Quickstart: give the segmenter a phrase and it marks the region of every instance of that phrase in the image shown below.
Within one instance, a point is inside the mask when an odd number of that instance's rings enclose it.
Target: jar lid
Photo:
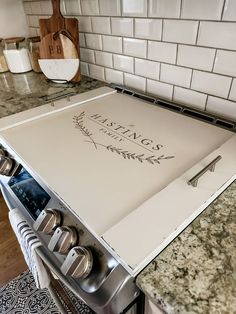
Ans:
[[[23,42],[25,39],[25,37],[13,37],[9,38],[5,38],[4,40],[6,44],[17,43]]]
[[[40,42],[40,36],[35,36],[31,37],[28,37],[27,40],[29,42],[35,43],[36,42]]]

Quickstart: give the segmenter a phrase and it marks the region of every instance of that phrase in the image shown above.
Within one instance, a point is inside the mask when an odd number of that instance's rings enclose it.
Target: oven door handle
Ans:
[[[77,290],[72,287],[74,286],[71,285],[69,280],[63,275],[58,267],[51,261],[46,252],[43,246],[39,246],[41,247],[36,248],[37,253],[41,259],[47,267],[63,284],[74,293],[74,295],[84,302],[86,305],[86,302],[83,297],[79,294]]]

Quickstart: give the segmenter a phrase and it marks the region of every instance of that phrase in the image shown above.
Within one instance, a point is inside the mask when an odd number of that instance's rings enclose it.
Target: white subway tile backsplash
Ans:
[[[30,15],[28,19],[29,21],[29,26],[34,27],[39,27],[39,17],[35,15],[31,15],[31,17]]]
[[[95,49],[100,50],[102,49],[102,39],[101,35],[95,34],[85,34],[86,44],[87,48]]]
[[[88,16],[80,16],[77,18],[79,22],[79,31],[82,32],[87,33],[91,33],[92,31],[92,25],[91,18]]]
[[[30,3],[31,5],[31,10],[32,14],[38,15],[42,14],[41,8],[40,1],[35,1]]]
[[[120,0],[99,0],[100,15],[111,16],[116,16],[121,15],[121,11]]]
[[[102,80],[104,81],[105,79],[104,68],[100,66],[92,64],[89,64],[89,70],[90,76],[97,79]]]
[[[82,14],[87,15],[99,15],[99,9],[98,0],[80,0],[81,2],[81,6]]]
[[[139,59],[135,58],[135,74],[138,75],[150,78],[157,80],[159,79],[160,65],[160,63],[159,62],[155,62],[142,59]]]
[[[214,68],[214,72],[228,75],[236,77],[236,52],[234,51],[230,51],[218,50],[216,56],[216,58]]]
[[[133,19],[131,18],[111,18],[112,33],[113,35],[128,36],[133,36]]]
[[[103,50],[111,52],[120,53],[122,53],[122,37],[108,36],[104,36],[106,35],[102,36],[103,46]]]
[[[122,4],[122,15],[125,16],[147,16],[147,0],[121,0]]]
[[[122,72],[115,70],[107,68],[105,70],[105,75],[106,81],[111,82],[109,83],[114,83],[122,85],[124,84],[123,77],[123,72]]]
[[[65,0],[61,1],[60,2],[60,10],[63,15],[67,14],[66,13],[65,2]]]
[[[41,13],[47,15],[52,15],[53,11],[52,9],[52,5],[51,1],[47,0],[48,1],[41,1]]]
[[[80,33],[79,36],[79,43],[80,47],[84,47],[85,49],[86,46],[85,37],[84,33]]]
[[[111,33],[110,18],[108,17],[93,17],[91,18],[92,22],[92,29],[93,33],[109,34]]]
[[[131,88],[138,89],[163,98],[204,110],[208,99],[207,110],[235,119],[236,87],[236,0],[60,0],[61,14],[70,17],[75,17],[79,20],[80,64],[81,74],[119,84],[125,84]],[[22,0],[31,36],[39,35],[39,18],[49,18],[52,14],[51,0]]]
[[[181,0],[149,0],[149,3],[148,16],[152,17],[171,18],[179,18],[180,14]]]
[[[182,7],[181,18],[188,19],[210,20],[220,20],[224,2],[224,0],[183,0],[182,3]]]
[[[107,67],[112,67],[113,64],[112,59],[112,54],[110,53],[105,52],[101,51],[95,51],[95,58],[96,64]]]
[[[113,60],[114,68],[118,70],[120,70],[124,72],[128,72],[133,73],[134,71],[134,61],[133,57],[131,57],[120,55],[113,55]]]
[[[231,78],[215,74],[198,71],[194,70],[193,73],[192,83],[191,88],[208,94],[215,95],[220,97],[227,98],[229,91],[231,82]]]
[[[170,100],[172,100],[173,89],[173,85],[168,84],[164,83],[154,80],[147,79],[147,92],[153,95]]]
[[[94,51],[89,49],[81,48],[80,49],[80,59],[85,62],[91,63],[95,63]]]
[[[37,29],[35,28],[29,27],[29,32],[30,36],[37,36],[38,34],[37,33]]]
[[[25,14],[31,14],[32,12],[31,7],[31,3],[29,2],[23,2],[23,3]]]
[[[162,28],[162,20],[160,19],[135,19],[135,37],[140,38],[150,39],[157,40],[161,40]]]
[[[65,8],[67,16],[69,14],[81,14],[81,10],[80,1],[78,0],[68,0],[70,1],[65,1]]]
[[[229,98],[231,100],[232,100],[236,101],[236,80],[234,77],[232,84],[230,93]]]
[[[177,49],[177,44],[159,42],[153,41],[148,41],[148,59],[157,61],[171,63],[175,63],[176,59]]]
[[[180,65],[188,67],[202,70],[211,71],[213,67],[214,60],[215,54],[215,49],[204,48],[200,47],[193,46],[179,45],[178,50],[177,64]]]
[[[123,40],[123,44],[124,54],[127,55],[139,57],[144,58],[146,58],[147,45],[147,41],[145,40],[136,39],[132,38],[124,38]]]
[[[89,71],[88,64],[84,62],[80,62],[80,70],[82,75],[89,76]]]
[[[226,0],[225,3],[223,15],[222,20],[231,21],[236,21],[236,1],[234,0]]]
[[[197,35],[198,26],[198,22],[197,21],[193,21],[173,20],[164,20],[163,31],[163,41],[172,42],[182,43],[191,44],[195,44]]]
[[[160,80],[167,83],[178,85],[185,87],[190,87],[190,85],[192,70],[190,69],[185,68],[171,65],[165,64],[161,64],[161,73]]]
[[[192,90],[179,87],[175,86],[174,88],[173,101],[186,105],[190,107],[194,107],[199,109],[201,110],[205,110],[205,108],[207,96],[206,94],[200,93]]]
[[[236,121],[236,103],[234,102],[210,96],[208,98],[206,110],[211,113],[230,119]]]
[[[129,87],[139,90],[143,92],[145,92],[146,88],[146,79],[141,77],[126,73],[124,73],[124,84]]]
[[[200,22],[200,26],[199,31],[198,40],[197,44],[199,45],[211,47],[222,48],[234,50],[236,50],[236,23],[218,22]]]
[[[79,16],[78,20],[79,22],[79,31],[82,32],[92,32],[91,19],[92,18],[88,17]]]

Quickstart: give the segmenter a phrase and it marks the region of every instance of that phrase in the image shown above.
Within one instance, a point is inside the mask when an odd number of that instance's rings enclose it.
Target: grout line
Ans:
[[[110,29],[110,34],[109,34],[111,37],[112,33],[112,28],[111,17],[109,17],[109,21]]]
[[[176,51],[176,56],[175,65],[177,65],[178,53],[179,48],[179,44],[177,44]]]
[[[148,18],[149,19],[154,19],[152,20],[161,19],[163,18],[159,16],[153,17],[155,16],[147,16],[149,17],[143,16],[133,16],[135,17],[129,16],[125,16],[119,15],[121,16],[115,15],[101,15],[93,14],[95,15],[83,14],[71,14],[74,16],[83,17],[87,17],[91,16],[96,17],[102,16],[100,17],[105,17],[124,18],[133,18],[144,19],[144,20]],[[218,23],[224,22],[225,23],[235,23],[235,21],[230,20],[226,20],[220,21],[222,20],[204,19],[195,19],[187,18],[181,19],[174,17],[164,17],[164,19],[169,20],[173,20],[180,21],[178,20],[185,21],[197,21],[201,22]],[[27,15],[39,15],[36,13],[27,13]],[[43,13],[45,14],[39,14],[42,15],[49,16],[50,18],[50,14]],[[31,1],[27,2],[29,3],[33,2]]]
[[[208,93],[206,99],[205,104],[204,111],[207,111],[207,105],[209,96]]]
[[[161,81],[161,75],[162,67],[162,63],[160,63],[159,77],[159,81]]]
[[[192,69],[190,81],[189,89],[190,89],[192,85],[193,73],[193,69]]]
[[[98,14],[100,17],[100,0],[97,0],[98,6]]]
[[[148,50],[149,40],[146,40],[146,58],[144,59],[148,60]]]
[[[222,10],[220,20],[222,21],[225,7],[226,3],[226,0],[224,0],[223,7],[222,5]]]
[[[161,37],[161,43],[163,40],[164,26],[164,19],[162,19],[162,24]]]
[[[173,86],[172,93],[171,100],[172,102],[174,98],[174,94],[176,86],[174,84]]]
[[[135,18],[132,18],[133,26],[133,39],[135,36]]]
[[[112,52],[112,67],[114,70],[114,54]]]
[[[181,19],[182,15],[183,4],[183,0],[180,0],[180,12],[179,19]]]
[[[145,93],[147,93],[147,78],[145,78]]]
[[[198,41],[200,29],[200,22],[199,20],[198,24],[196,38],[195,44],[196,46]]]
[[[211,72],[214,73],[213,71],[215,66],[215,64],[217,53],[217,49],[215,49],[215,56],[214,56],[212,68]]]
[[[229,92],[227,98],[229,101],[229,98],[231,91],[233,83],[233,77],[230,84]]]

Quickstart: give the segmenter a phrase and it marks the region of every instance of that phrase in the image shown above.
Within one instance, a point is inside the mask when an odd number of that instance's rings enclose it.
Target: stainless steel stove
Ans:
[[[6,119],[1,122],[0,178],[3,194],[10,208],[18,207],[45,246],[40,251],[40,256],[49,267],[68,287],[97,313],[121,313],[138,295],[139,291],[135,284],[135,276],[159,253],[227,186],[235,179],[236,169],[236,136],[232,131],[235,127],[234,123],[204,115],[192,110],[192,114],[201,119],[211,119],[214,123],[228,128],[229,130],[186,116],[189,112],[187,108],[141,96],[119,88],[115,89],[104,87],[98,90],[71,97],[70,101],[63,100]],[[181,110],[183,114],[174,113]],[[163,106],[173,110],[166,110]]]

